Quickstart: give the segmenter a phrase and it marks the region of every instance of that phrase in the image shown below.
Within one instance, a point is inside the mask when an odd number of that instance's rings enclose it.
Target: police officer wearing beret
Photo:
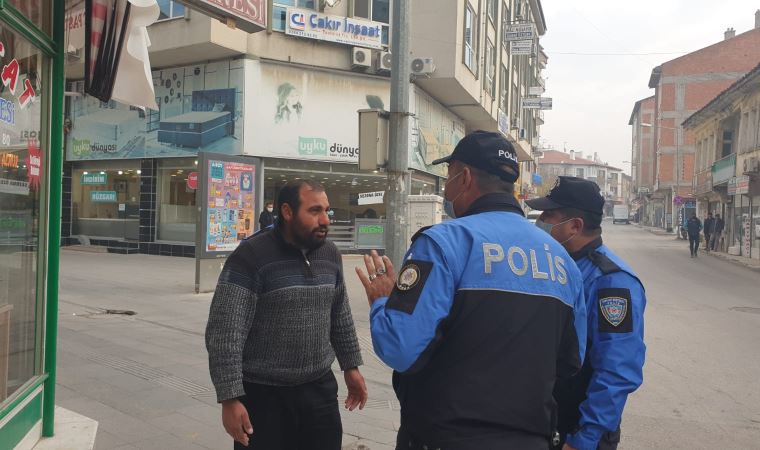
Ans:
[[[448,180],[445,188],[446,210],[455,219],[418,231],[396,277],[390,259],[373,254],[364,258],[367,272],[357,269],[371,304],[370,321],[374,348],[378,356],[394,370],[393,385],[401,405],[401,424],[397,439],[397,449],[421,449],[474,450],[505,448],[526,450],[551,448],[556,404],[551,393],[557,377],[569,377],[580,369],[586,341],[585,306],[580,273],[565,250],[554,240],[526,221],[512,191],[520,170],[513,146],[499,133],[477,131],[460,141],[451,155],[433,163],[448,163]]]
[[[603,243],[601,225],[604,201],[597,183],[579,178],[561,176],[547,197],[526,201],[531,208],[544,211],[536,224],[564,246],[575,261],[583,276],[588,318],[588,338],[586,359],[580,373],[568,380],[559,380],[555,388],[555,397],[559,406],[559,428],[562,446],[556,448],[587,450],[616,449],[620,438],[620,423],[627,397],[642,384],[645,347],[643,336],[646,298],[644,287],[634,271]]]

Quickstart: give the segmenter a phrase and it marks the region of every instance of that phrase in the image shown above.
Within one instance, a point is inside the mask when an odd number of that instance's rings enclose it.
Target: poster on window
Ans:
[[[254,232],[255,214],[254,183],[256,171],[256,165],[237,162],[210,159],[206,162],[208,169],[207,175],[205,250],[207,252],[230,252],[235,250],[240,242]]]
[[[112,101],[105,103],[85,94],[71,97],[70,113],[66,120],[66,156],[68,161],[194,156],[201,152],[235,155],[242,154],[243,130],[242,124],[245,74],[244,60],[233,60],[153,71],[153,81],[158,110],[144,110]],[[82,82],[73,82],[68,89],[82,93],[84,87]]]

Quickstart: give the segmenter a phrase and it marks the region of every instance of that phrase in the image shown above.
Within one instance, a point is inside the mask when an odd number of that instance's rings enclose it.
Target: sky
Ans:
[[[609,0],[541,0],[547,23],[547,33],[539,40],[549,57],[548,65],[544,72],[547,90],[544,96],[553,98],[553,110],[545,111],[545,123],[541,129],[541,142],[544,147],[581,151],[586,156],[597,152],[602,160],[630,173],[631,145],[631,128],[628,124],[634,104],[638,100],[654,95],[654,90],[647,87],[651,71],[657,65],[723,40],[725,29],[732,27],[739,34],[754,28],[755,12],[760,6],[758,0],[645,0],[631,1]]]

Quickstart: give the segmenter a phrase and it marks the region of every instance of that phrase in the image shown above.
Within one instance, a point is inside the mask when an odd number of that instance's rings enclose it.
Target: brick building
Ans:
[[[652,124],[654,120],[655,97],[651,96],[636,102],[629,121],[633,131],[632,136],[632,169],[631,192],[633,196],[632,209],[638,211],[637,218],[641,222],[651,226],[655,222],[656,218],[664,215],[664,199],[652,199],[650,195],[654,190],[656,175],[656,159],[654,135]]]
[[[693,133],[682,128],[682,122],[743,76],[760,62],[760,9],[755,15],[755,28],[739,35],[731,28],[726,31],[723,41],[661,64],[653,69],[649,81],[649,87],[655,90],[652,122],[639,121],[632,123],[634,136],[641,135],[644,128],[651,128],[653,133],[654,155],[654,181],[651,192],[646,194],[647,200],[661,206],[652,208],[654,216],[650,218],[653,224],[667,229],[676,228],[679,216],[683,216],[681,205],[693,206],[692,180],[695,172],[695,139]],[[640,152],[640,159],[634,159],[634,165],[644,167],[644,154]]]

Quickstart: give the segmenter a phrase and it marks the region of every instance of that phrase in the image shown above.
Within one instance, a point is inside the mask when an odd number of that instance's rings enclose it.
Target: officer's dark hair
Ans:
[[[556,210],[565,217],[569,218],[579,218],[583,220],[584,225],[583,232],[588,235],[600,234],[601,232],[602,215],[587,211],[574,208],[561,208]]]
[[[514,183],[506,181],[499,176],[490,172],[467,165],[467,166],[475,175],[475,182],[481,192],[486,193],[493,193],[495,192],[513,194],[514,192]],[[517,176],[516,172],[511,167],[505,166],[501,166],[498,168],[511,176]]]
[[[295,215],[297,213],[301,205],[300,192],[301,188],[305,186],[314,191],[319,192],[324,192],[325,190],[323,185],[316,181],[305,179],[288,183],[280,189],[277,200],[277,209],[279,217],[278,224],[282,224],[282,211],[283,205],[288,204]]]

